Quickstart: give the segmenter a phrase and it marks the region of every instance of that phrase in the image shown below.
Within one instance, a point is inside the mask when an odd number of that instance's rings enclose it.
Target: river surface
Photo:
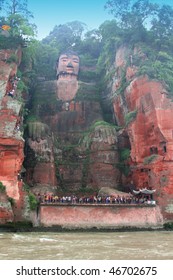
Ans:
[[[49,232],[44,233],[40,232],[26,233],[0,233],[0,260],[134,260],[132,259],[139,260],[173,260],[173,231],[156,231],[152,232],[148,231],[142,232],[139,232],[89,232],[77,233],[79,232],[61,233]]]

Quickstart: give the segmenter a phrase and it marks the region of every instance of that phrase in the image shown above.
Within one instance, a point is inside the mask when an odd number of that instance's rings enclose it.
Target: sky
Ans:
[[[38,35],[38,39],[42,39],[48,35],[50,31],[52,31],[55,25],[64,24],[68,22],[71,22],[76,20],[85,23],[90,31],[90,29],[98,28],[105,20],[109,20],[113,19],[113,16],[109,14],[107,10],[104,9],[104,6],[107,0],[28,0],[28,10],[32,12],[34,16],[33,22],[37,25]]]
[[[63,24],[77,20],[86,24],[89,30],[97,28],[106,20],[112,20],[113,16],[109,14],[108,10],[104,10],[104,6],[107,1],[105,0],[28,0],[28,10],[32,12],[34,17],[33,22],[36,24],[38,32],[37,39],[41,40],[47,36],[53,29],[55,25]],[[149,0],[152,2],[160,4],[167,4],[173,6],[173,0]]]

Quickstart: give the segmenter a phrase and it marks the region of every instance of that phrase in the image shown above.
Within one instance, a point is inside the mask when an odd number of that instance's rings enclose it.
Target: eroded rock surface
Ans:
[[[147,183],[150,188],[157,190],[155,195],[166,219],[173,217],[172,205],[173,193],[173,174],[172,170],[173,162],[173,143],[172,128],[173,104],[171,100],[164,84],[157,80],[150,79],[147,75],[143,76],[136,76],[137,67],[131,59],[131,65],[127,67],[127,62],[125,58],[129,57],[129,49],[124,47],[119,49],[116,55],[114,81],[112,85],[112,94],[119,89],[120,89],[122,80],[122,74],[125,70],[126,80],[128,83],[124,91],[117,95],[115,94],[113,98],[113,105],[115,117],[119,126],[125,126],[124,131],[128,136],[130,143],[130,157],[129,162],[131,171],[129,176],[129,180],[132,180],[136,188],[142,188]],[[142,59],[146,59],[145,55],[140,54]],[[139,50],[135,49],[133,55]],[[128,146],[124,145],[124,149]]]
[[[17,72],[17,68],[20,63],[21,57],[21,50],[20,48],[17,50],[0,50],[0,66],[1,70],[0,77],[0,162],[1,160],[0,169],[0,180],[6,188],[6,195],[14,200],[16,207],[12,209],[8,200],[4,203],[4,199],[1,195],[0,201],[1,209],[1,222],[6,221],[13,221],[14,215],[16,219],[22,219],[23,212],[22,209],[24,206],[25,193],[22,190],[22,184],[19,175],[22,169],[22,165],[24,158],[24,140],[22,136],[21,128],[22,124],[22,114],[21,116],[22,103],[18,101],[19,93],[17,89],[13,83],[15,83],[15,77]],[[15,55],[18,60],[18,63],[8,63],[8,59],[9,59],[11,55]],[[14,86],[14,96],[10,96],[8,93]]]

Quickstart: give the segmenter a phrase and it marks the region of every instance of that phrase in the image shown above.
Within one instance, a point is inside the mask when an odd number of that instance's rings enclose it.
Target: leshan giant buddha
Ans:
[[[56,66],[57,68],[57,96],[60,100],[65,101],[71,101],[76,95],[78,88],[78,83],[77,78],[79,70],[79,58],[76,54],[76,53],[69,51],[67,51],[60,55],[59,60],[58,58]]]

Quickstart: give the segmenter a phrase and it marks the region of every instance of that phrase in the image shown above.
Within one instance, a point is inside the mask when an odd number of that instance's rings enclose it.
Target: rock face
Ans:
[[[0,224],[4,224],[8,222],[12,222],[14,218],[14,214],[10,203],[8,200],[8,198],[6,194],[2,193],[0,193]]]
[[[0,52],[0,65],[2,70],[0,74],[0,180],[6,187],[6,193],[0,196],[0,223],[16,220],[26,219],[26,212],[27,196],[23,189],[23,184],[19,176],[22,170],[23,159],[26,170],[26,181],[32,188],[34,192],[62,192],[68,194],[76,192],[82,193],[97,192],[101,190],[118,190],[119,186],[123,186],[125,191],[129,192],[129,183],[135,188],[149,187],[156,190],[154,197],[158,204],[157,209],[166,222],[173,219],[173,133],[172,125],[173,104],[163,83],[157,80],[151,79],[146,75],[137,76],[138,67],[133,63],[133,56],[141,50],[135,49],[133,53],[126,46],[117,50],[114,67],[114,72],[111,87],[109,83],[107,94],[111,96],[114,118],[119,128],[118,133],[115,126],[105,122],[100,102],[100,93],[96,82],[90,82],[78,81],[79,59],[76,54],[66,53],[60,56],[57,67],[57,81],[40,81],[33,95],[31,115],[27,125],[25,148],[21,130],[22,124],[22,106],[19,100],[20,94],[16,88],[12,95],[10,93],[16,83],[14,79],[21,56],[20,48],[14,53],[9,50]],[[13,53],[18,59],[18,63],[8,63],[8,59]],[[14,207],[9,202],[9,197],[15,201]],[[140,53],[141,59],[146,60],[145,54]],[[127,58],[130,58],[130,65],[127,64]],[[129,215],[123,209],[124,215]],[[148,210],[142,212],[149,214]],[[24,161],[24,149],[26,156]]]
[[[16,75],[18,64],[20,64],[21,54],[21,48],[16,51],[8,50],[0,50],[0,66],[1,70],[0,77],[0,162],[1,160],[0,169],[0,180],[6,188],[6,195],[11,198],[15,201],[14,214],[9,203],[5,202],[0,199],[1,207],[1,215],[0,220],[3,221],[7,220],[12,222],[14,215],[16,219],[22,219],[22,209],[24,202],[24,194],[22,191],[22,186],[21,181],[19,178],[19,173],[21,172],[24,155],[24,139],[22,138],[22,134],[20,130],[19,124],[22,125],[22,119],[21,112],[22,106],[20,102],[18,101],[19,93],[15,86],[15,82],[16,82],[14,78]],[[8,62],[8,60],[13,55],[15,55],[19,63]],[[8,95],[9,91],[10,91],[14,88],[14,97]],[[8,208],[4,206],[4,211],[2,205],[7,204]]]
[[[26,145],[27,149],[26,152],[28,159],[26,163],[27,175],[26,179],[29,184],[34,186],[35,185],[42,185],[55,186],[57,183],[55,173],[54,152],[53,141],[50,134],[49,128],[46,124],[39,122],[32,122],[28,124],[28,137]]]
[[[64,54],[59,57],[57,68],[57,81],[47,81],[39,83],[34,95],[32,102],[33,113],[42,124],[42,125],[35,121],[28,124],[28,129],[36,132],[32,134],[28,131],[28,139],[26,142],[26,151],[25,167],[27,171],[27,179],[29,183],[35,186],[37,191],[44,192],[46,185],[53,192],[57,190],[69,193],[76,191],[86,192],[87,191],[97,191],[108,184],[113,188],[117,188],[119,180],[119,170],[115,167],[118,161],[117,142],[116,130],[113,126],[103,121],[101,106],[97,96],[99,94],[96,83],[86,83],[77,80],[79,65],[79,57],[75,54]],[[44,131],[47,126],[50,131],[41,136],[38,131]],[[31,129],[36,126],[39,129]]]
[[[120,89],[122,81],[122,72],[125,71],[127,85],[124,91],[120,94],[116,94],[113,98],[113,105],[115,117],[118,125],[124,127],[123,132],[120,133],[119,137],[122,141],[122,134],[126,135],[129,139],[130,145],[124,144],[123,148],[130,148],[130,157],[129,162],[131,171],[127,179],[132,180],[136,188],[140,188],[148,184],[152,189],[156,189],[155,197],[161,207],[165,219],[173,219],[173,170],[173,141],[172,128],[173,104],[169,97],[165,87],[160,81],[149,79],[149,76],[136,76],[137,67],[131,63],[131,65],[127,67],[127,63],[125,58],[129,56],[129,49],[124,47],[117,50],[115,65],[115,74],[111,92],[116,92]]]

